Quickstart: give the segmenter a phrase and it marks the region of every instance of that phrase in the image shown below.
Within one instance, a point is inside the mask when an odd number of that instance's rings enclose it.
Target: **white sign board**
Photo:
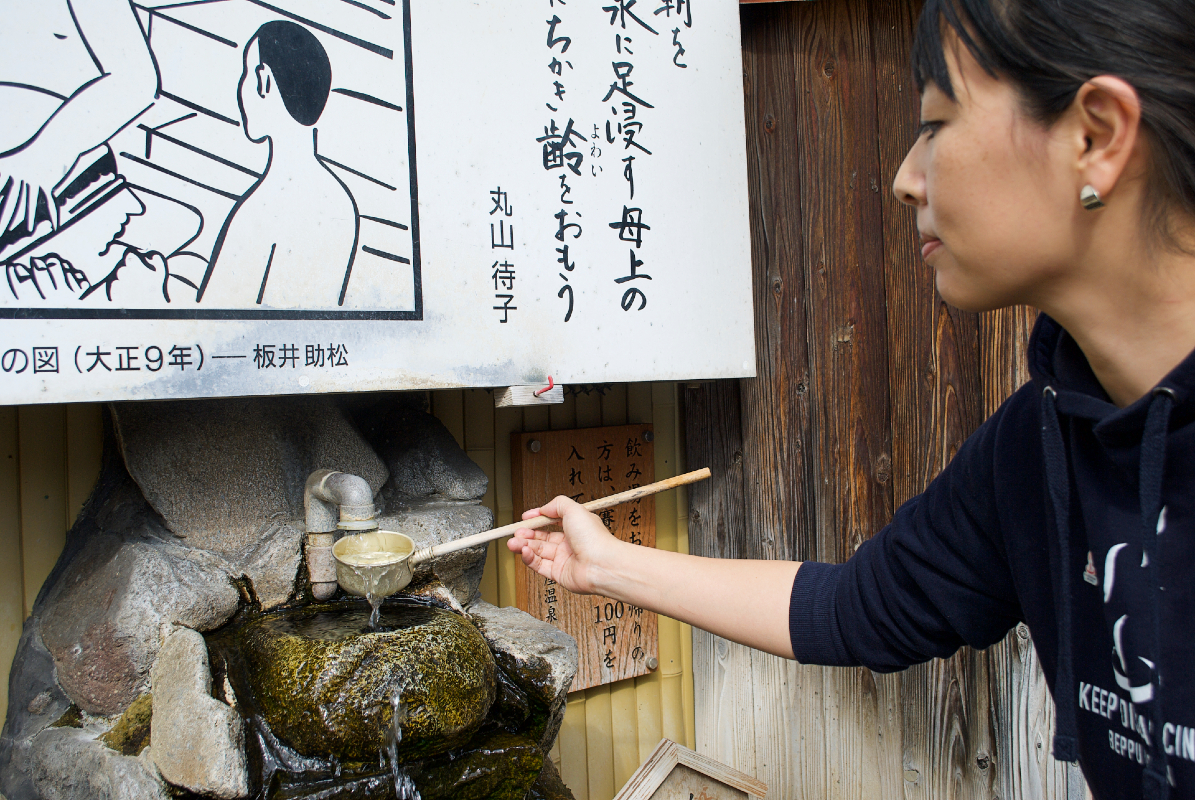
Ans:
[[[559,383],[715,378],[754,375],[738,0],[0,0],[0,399],[21,403],[529,384],[552,376]]]

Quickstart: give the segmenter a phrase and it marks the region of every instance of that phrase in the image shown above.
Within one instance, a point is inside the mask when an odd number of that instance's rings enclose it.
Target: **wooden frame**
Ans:
[[[720,800],[724,797],[740,797],[744,795],[753,800],[765,798],[767,794],[767,785],[747,775],[665,738],[660,743],[613,800],[672,800],[673,794],[656,795],[658,791],[680,766],[718,783],[728,793],[716,795],[712,800]],[[703,791],[702,798],[711,797]],[[678,795],[678,800],[689,800]]]

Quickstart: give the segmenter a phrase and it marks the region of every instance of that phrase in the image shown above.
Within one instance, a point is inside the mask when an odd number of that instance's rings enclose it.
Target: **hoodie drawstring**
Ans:
[[[1060,761],[1073,762],[1078,759],[1076,705],[1074,689],[1072,634],[1072,606],[1069,557],[1070,486],[1065,447],[1061,431],[1057,408],[1057,392],[1048,385],[1043,392],[1043,442],[1048,490],[1052,504],[1059,541],[1059,562],[1056,568],[1059,580],[1058,650],[1055,681],[1056,727],[1052,749],[1054,757]]]
[[[1162,741],[1164,714],[1161,692],[1161,609],[1159,560],[1157,550],[1165,456],[1170,416],[1175,402],[1174,392],[1164,386],[1154,390],[1147,414],[1141,442],[1139,496],[1142,524],[1142,549],[1148,561],[1152,603],[1152,639],[1154,659],[1150,746],[1151,754],[1143,776],[1143,792],[1146,800],[1166,800],[1169,796],[1168,764]],[[1070,542],[1070,485],[1065,444],[1062,434],[1057,405],[1057,393],[1051,385],[1043,390],[1043,446],[1048,490],[1058,532],[1059,554],[1056,567],[1060,592],[1058,646],[1055,687],[1057,725],[1053,743],[1054,758],[1073,763],[1078,758],[1076,693],[1073,666]]]
[[[1164,716],[1162,704],[1160,562],[1158,555],[1158,527],[1160,515],[1164,467],[1169,420],[1175,399],[1173,391],[1164,387],[1154,389],[1144,428],[1141,447],[1139,488],[1142,519],[1142,549],[1148,561],[1152,606],[1152,649],[1154,658],[1152,712],[1153,731],[1150,740],[1152,755],[1144,773],[1144,795],[1147,800],[1166,800],[1169,795],[1168,766],[1163,744]]]

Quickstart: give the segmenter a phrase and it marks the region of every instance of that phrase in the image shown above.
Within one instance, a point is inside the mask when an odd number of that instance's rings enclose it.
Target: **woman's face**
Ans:
[[[963,309],[981,311],[1021,303],[1039,306],[1067,280],[1077,251],[1072,222],[1082,210],[1078,200],[1073,144],[1057,129],[1046,128],[1026,116],[1010,83],[988,75],[953,36],[944,38],[956,102],[931,83],[922,94],[921,132],[893,182],[896,197],[915,208],[926,263],[935,270],[937,288],[946,301]]]

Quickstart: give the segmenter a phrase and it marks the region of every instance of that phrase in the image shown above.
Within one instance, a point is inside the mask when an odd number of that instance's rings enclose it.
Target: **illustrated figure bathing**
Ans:
[[[328,100],[331,84],[331,64],[319,40],[303,26],[289,21],[272,21],[261,26],[243,50],[244,67],[237,94],[244,131],[249,140],[270,147],[265,174],[236,204],[221,230],[198,292],[198,301],[207,308],[316,308],[342,304],[357,245],[357,208],[348,188],[317,158],[317,123]]]
[[[5,10],[0,28],[0,108],[4,108],[0,137],[0,261],[4,262],[10,302],[76,300],[102,288],[108,293],[119,276],[124,294],[162,298],[170,292],[162,253],[184,245],[198,233],[200,218],[184,206],[127,185],[106,140],[132,124],[154,104],[159,86],[157,65],[129,0],[47,0]],[[79,261],[79,268],[69,266],[67,258]],[[127,259],[128,250],[143,257]]]

